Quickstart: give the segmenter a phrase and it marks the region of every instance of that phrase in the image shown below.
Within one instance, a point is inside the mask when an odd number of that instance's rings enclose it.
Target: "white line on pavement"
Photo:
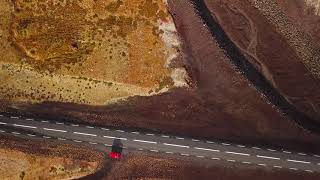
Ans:
[[[164,153],[171,154],[175,154],[172,152],[166,152]]]
[[[56,122],[57,125],[64,125],[64,123]]]
[[[181,153],[182,156],[189,156],[189,154],[187,154]]]
[[[5,125],[8,123],[0,122],[0,124]]]
[[[275,152],[277,150],[271,149],[267,149],[268,151]]]
[[[58,140],[66,141],[65,140],[67,139],[62,138],[58,138]]]
[[[160,152],[157,150],[149,150],[152,152]]]
[[[197,155],[196,157],[200,158],[204,158],[204,156],[201,156]]]
[[[206,143],[213,144],[215,142],[210,141],[206,141]]]
[[[186,148],[191,148],[188,146],[181,145],[175,144],[174,144],[162,143],[167,146],[181,147]]]
[[[9,117],[12,119],[19,119],[19,117],[13,116]]]
[[[169,138],[170,136],[165,135],[161,135],[161,137],[165,138]]]
[[[315,155],[312,156],[320,158],[320,155],[313,154]]]
[[[17,132],[12,132],[12,134],[20,135],[19,134],[21,133]]]
[[[295,171],[299,169],[295,168],[288,168],[291,170],[295,170]]]
[[[110,130],[106,128],[101,128],[101,130],[108,131]]]
[[[236,161],[232,159],[230,159],[226,161],[230,162],[236,162]]]
[[[198,147],[194,147],[194,149],[207,151],[220,152],[220,150],[212,149],[202,148]]]
[[[130,132],[133,134],[141,134],[138,132]]]
[[[298,153],[299,155],[306,156],[308,154],[302,153]]]
[[[4,116],[0,114],[0,117],[2,117]]]
[[[283,153],[291,154],[291,152],[289,151],[283,151]]]
[[[93,129],[95,127],[89,126],[85,126],[86,128]]]
[[[243,153],[235,152],[227,151],[224,153],[230,154],[239,155],[246,156],[250,156],[250,154]]]
[[[27,118],[24,120],[30,121],[34,121],[34,119],[28,118]]]
[[[118,132],[124,133],[126,131],[120,130],[115,130]]]
[[[312,173],[314,171],[310,170],[306,170],[304,171]]]
[[[215,160],[220,160],[220,158],[213,157],[210,159]]]
[[[81,143],[83,141],[77,140],[73,140],[74,142]]]
[[[224,143],[220,143],[223,145],[228,146],[232,144]]]
[[[72,132],[75,134],[83,135],[87,136],[91,136],[96,137],[98,135],[94,134],[91,134],[78,132]]]
[[[260,150],[262,148],[256,147],[251,147],[254,149]]]
[[[237,147],[244,148],[246,147],[243,145],[237,145]]]
[[[153,144],[157,144],[157,142],[152,141],[148,141],[135,139],[132,141],[146,143]]]
[[[44,123],[49,123],[49,121],[42,120],[41,122]]]
[[[309,164],[312,162],[303,161],[297,160],[287,159],[288,162],[303,163],[305,164]]]
[[[251,164],[251,162],[243,161],[245,162],[241,162],[244,164]]]
[[[103,136],[103,137],[111,139],[118,139],[123,140],[127,140],[127,138],[123,138],[111,136]]]
[[[180,137],[174,137],[179,140],[184,140],[184,138]]]
[[[267,156],[257,155],[258,158],[271,159],[275,160],[279,160],[281,159],[277,157],[273,157]]]
[[[43,136],[43,138],[48,139],[52,138],[48,136]]]
[[[192,141],[197,142],[199,142],[201,140],[193,139],[192,140]]]
[[[0,130],[1,133],[4,133],[6,131]]]
[[[76,127],[80,126],[77,124],[71,124],[71,126]]]
[[[278,168],[282,168],[282,166],[274,166],[272,167]]]
[[[154,134],[148,133],[148,134],[145,135],[149,136],[154,136]]]
[[[27,134],[27,135],[33,137],[37,135],[31,134]]]
[[[260,166],[266,166],[266,164],[257,164]]]
[[[35,129],[38,127],[30,126],[23,125],[17,124],[13,124],[13,126],[20,127],[28,128]]]
[[[44,130],[49,131],[61,132],[66,133],[68,131],[56,129],[43,128]]]

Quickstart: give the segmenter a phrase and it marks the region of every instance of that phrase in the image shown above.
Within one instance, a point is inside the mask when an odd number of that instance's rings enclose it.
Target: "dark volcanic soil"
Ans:
[[[105,178],[110,180],[121,179],[171,179],[192,180],[196,179],[207,180],[233,180],[237,179],[242,180],[254,179],[261,180],[271,180],[269,179],[278,180],[282,179],[299,180],[314,180],[319,178],[319,174],[315,174],[297,172],[297,173],[283,170],[279,171],[268,169],[245,167],[239,168],[231,165],[227,167],[223,165],[215,166],[205,166],[196,162],[185,160],[181,160],[165,157],[157,157],[150,155],[130,155],[130,156],[114,164],[111,170]]]
[[[90,123],[98,125],[137,129],[145,129],[186,136],[211,139],[220,139],[262,145],[266,144],[278,147],[285,147],[304,151],[315,152],[320,150],[320,137],[308,133],[300,128],[288,117],[279,112],[277,108],[267,101],[265,97],[230,63],[230,59],[220,47],[200,18],[196,14],[191,2],[187,0],[171,0],[169,4],[173,16],[180,36],[183,42],[183,58],[195,85],[193,89],[177,89],[161,95],[150,97],[135,97],[123,102],[117,103],[113,105],[96,107],[83,105],[55,103],[45,103],[34,105],[15,105],[14,109],[6,110],[40,117]],[[265,46],[259,44],[259,52],[263,55],[267,54]],[[279,36],[271,31],[268,37],[274,39]],[[284,74],[280,79],[282,83],[283,77],[292,78],[297,76]],[[285,43],[280,43],[285,49]],[[288,84],[295,81],[288,80]],[[262,17],[259,21],[264,21]]]

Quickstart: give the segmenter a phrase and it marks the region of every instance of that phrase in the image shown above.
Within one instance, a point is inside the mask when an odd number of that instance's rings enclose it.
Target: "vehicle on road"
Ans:
[[[109,153],[109,157],[113,159],[120,159],[122,156],[123,145],[120,139],[115,139],[113,142],[111,149],[111,152]]]

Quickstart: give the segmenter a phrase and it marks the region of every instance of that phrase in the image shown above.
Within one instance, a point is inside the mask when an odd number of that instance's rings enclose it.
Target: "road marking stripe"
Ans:
[[[175,144],[174,144],[162,143],[167,146],[181,147],[186,148],[191,148],[188,146],[181,145]]]
[[[272,167],[278,168],[282,168],[282,166],[274,166]]]
[[[220,160],[220,158],[213,157],[210,159],[215,160]]]
[[[48,139],[52,138],[48,136],[43,136],[43,138]]]
[[[165,138],[169,138],[171,136],[161,135],[161,137]]]
[[[257,164],[260,166],[268,166],[265,164]]]
[[[305,164],[309,164],[312,162],[303,161],[297,160],[287,159],[288,162],[303,163]]]
[[[80,126],[77,124],[71,124],[71,126],[76,127]]]
[[[271,149],[267,149],[268,151],[275,152],[277,150]]]
[[[13,134],[19,135],[21,133],[17,132],[10,132]]]
[[[29,121],[33,121],[35,120],[31,118],[27,118],[25,120]]]
[[[246,156],[250,156],[250,154],[242,153],[234,152],[230,151],[226,151],[225,153],[230,154],[239,155]]]
[[[89,126],[85,126],[86,128],[93,129],[95,127]]]
[[[315,155],[312,156],[320,158],[320,155],[313,154]]]
[[[99,144],[95,142],[89,142],[89,144],[93,144],[94,145]]]
[[[149,136],[154,136],[154,134],[153,134],[148,133],[148,134],[145,135]]]
[[[184,140],[184,138],[178,137],[174,137],[179,140]]]
[[[0,122],[0,124],[5,125],[8,123]]]
[[[260,150],[262,148],[256,147],[251,147],[254,149]]]
[[[201,156],[197,155],[196,157],[200,158],[204,158],[204,156]]]
[[[298,153],[299,155],[306,156],[308,154],[302,153]]]
[[[4,116],[0,114],[0,117],[2,117]]]
[[[130,132],[133,134],[141,134],[138,132]]]
[[[166,152],[164,153],[171,154],[175,154],[172,152]]]
[[[118,132],[124,133],[126,131],[120,130],[115,130]]]
[[[244,148],[246,147],[243,145],[237,145],[237,147]]]
[[[66,133],[68,131],[56,129],[42,128],[45,130],[50,131],[61,132]]]
[[[57,125],[64,125],[64,123],[56,122]]]
[[[42,120],[41,122],[44,123],[49,123],[49,121]]]
[[[87,136],[91,136],[96,137],[98,135],[94,134],[91,134],[78,132],[72,132],[75,134],[83,135]]]
[[[137,142],[148,143],[153,144],[157,144],[157,142],[152,141],[148,141],[135,139],[133,141]]]
[[[104,144],[105,146],[109,147],[113,146],[109,144]]]
[[[62,138],[58,138],[58,140],[66,141],[65,140],[67,139]]]
[[[194,147],[194,149],[203,150],[207,151],[220,152],[220,150],[210,149],[197,147]]]
[[[279,160],[281,159],[277,157],[273,157],[267,156],[257,155],[258,158],[271,159],[275,160]]]
[[[193,139],[192,140],[192,141],[197,142],[199,142],[201,140]]]
[[[206,141],[206,143],[213,144],[215,142],[210,141]]]
[[[106,138],[114,139],[127,140],[127,138],[123,138],[111,136],[102,136]]]
[[[4,133],[6,131],[0,130],[0,132]]]
[[[230,146],[232,144],[225,143],[221,143],[221,144],[226,146]]]
[[[293,152],[287,151],[283,151],[283,153],[291,154]]]
[[[311,170],[303,170],[307,172],[313,173],[313,171]]]
[[[291,170],[295,170],[295,171],[299,169],[295,168],[288,168]]]
[[[33,137],[37,135],[31,134],[27,134],[27,135]]]
[[[35,129],[38,127],[30,126],[23,125],[17,124],[13,124],[13,126],[20,127],[28,128]]]
[[[77,140],[73,140],[74,142],[81,143],[83,141]]]
[[[157,150],[149,150],[152,152],[160,152]]]
[[[232,159],[230,159],[226,161],[230,162],[236,162],[236,161]]]
[[[181,153],[182,156],[189,156],[189,154],[187,154]]]
[[[9,117],[12,119],[19,119],[19,117],[13,116]]]
[[[244,164],[251,164],[251,162],[243,161],[245,162],[241,162]]]
[[[101,130],[108,131],[110,130],[106,128],[101,128]]]

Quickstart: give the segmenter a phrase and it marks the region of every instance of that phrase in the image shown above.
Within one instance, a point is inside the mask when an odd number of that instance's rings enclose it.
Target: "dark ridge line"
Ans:
[[[245,57],[241,52],[238,47],[234,44],[224,31],[218,22],[216,22],[213,16],[203,0],[191,0],[192,3],[197,11],[196,13],[200,16],[203,22],[208,28],[211,34],[216,40],[218,44],[225,52],[226,56],[230,59],[231,63],[235,65],[238,71],[250,81],[270,102],[279,108],[282,113],[291,118],[301,128],[310,131],[314,133],[320,134],[320,124],[308,116],[304,113],[299,111],[282,96],[268,81]]]

